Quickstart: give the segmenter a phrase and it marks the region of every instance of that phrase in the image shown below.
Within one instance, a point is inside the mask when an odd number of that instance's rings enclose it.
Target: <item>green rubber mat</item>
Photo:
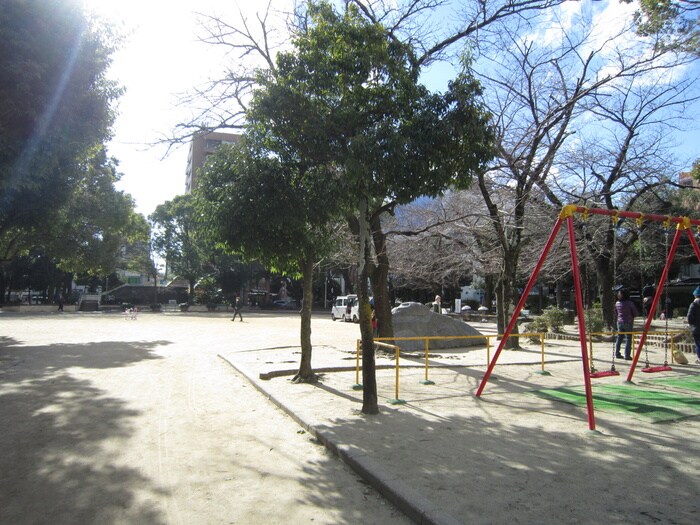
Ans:
[[[691,391],[696,392],[700,392],[700,375],[694,375],[688,376],[666,378],[643,381],[639,383],[653,387],[656,385]]]
[[[650,420],[654,423],[667,422],[689,417],[700,415],[700,397],[679,392],[660,391],[633,385],[593,385],[593,399],[594,409],[615,412],[623,412],[631,416],[641,419]],[[575,386],[562,388],[537,390],[532,392],[537,396],[586,408],[585,386]]]

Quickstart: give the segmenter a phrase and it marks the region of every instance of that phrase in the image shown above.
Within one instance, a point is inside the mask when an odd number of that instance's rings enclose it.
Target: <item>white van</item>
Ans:
[[[341,319],[348,321],[359,322],[357,295],[349,295],[345,296],[341,296],[337,297],[332,307],[331,316],[332,320]],[[348,313],[348,305],[350,305],[350,310]]]

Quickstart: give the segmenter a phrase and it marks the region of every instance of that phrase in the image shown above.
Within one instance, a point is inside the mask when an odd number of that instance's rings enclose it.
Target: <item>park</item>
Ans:
[[[692,524],[698,512],[697,494],[700,478],[692,460],[700,451],[697,439],[700,421],[700,366],[674,364],[672,372],[639,377],[630,385],[619,378],[598,379],[593,387],[598,430],[587,430],[580,350],[573,326],[566,329],[575,337],[547,340],[543,364],[539,344],[524,343],[521,350],[505,351],[483,397],[473,396],[489,363],[485,347],[431,353],[430,386],[422,382],[426,370],[420,353],[408,352],[400,360],[400,405],[389,403],[395,396],[395,358],[389,353],[376,357],[381,413],[370,417],[361,413],[362,394],[354,390],[357,324],[332,322],[329,312],[313,313],[314,365],[320,376],[318,384],[291,383],[299,359],[298,312],[248,312],[242,322],[230,323],[228,313],[143,313],[133,320],[116,313],[77,313],[2,314],[0,346],[0,418],[3,422],[0,491],[0,521],[7,523],[215,523],[224,520],[244,523],[408,523],[505,523],[515,514],[522,523],[639,523],[649,520]],[[606,343],[593,359],[600,368],[607,365]],[[353,468],[358,479],[346,481],[343,464]],[[485,334],[496,334],[496,326],[476,326]],[[661,347],[650,348],[653,359],[662,359]],[[285,415],[270,413],[277,405]]]
[[[5,0],[0,17],[0,340],[0,523],[183,523],[465,524],[470,523],[697,523],[700,386],[700,156],[697,149],[700,37],[697,3],[596,0],[284,0],[182,3],[161,0]]]

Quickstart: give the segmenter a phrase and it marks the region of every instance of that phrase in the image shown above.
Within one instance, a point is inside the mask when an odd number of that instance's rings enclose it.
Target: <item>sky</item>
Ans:
[[[175,125],[189,116],[189,111],[179,103],[184,94],[221,74],[222,52],[198,40],[198,13],[217,14],[231,21],[240,10],[244,13],[267,4],[262,2],[247,0],[83,0],[87,8],[102,18],[121,27],[126,36],[123,44],[113,56],[113,63],[108,73],[109,78],[117,81],[126,91],[117,104],[118,115],[114,128],[114,137],[108,146],[109,154],[117,159],[122,177],[116,188],[131,194],[135,199],[137,212],[147,215],[154,211],[156,206],[184,192],[188,147],[181,146],[170,151],[163,145],[152,145],[159,140],[170,135]]]
[[[170,151],[163,145],[150,146],[156,141],[170,135],[175,125],[189,117],[189,110],[178,103],[184,94],[207,81],[221,76],[223,58],[220,50],[198,41],[198,13],[217,15],[231,22],[241,13],[249,17],[267,5],[267,1],[253,0],[83,0],[88,8],[102,18],[121,26],[126,34],[124,43],[116,53],[108,75],[127,90],[119,101],[113,139],[109,145],[109,153],[119,161],[119,170],[123,175],[116,188],[131,194],[136,203],[136,211],[145,215],[152,213],[156,206],[184,192],[188,147],[183,145]],[[694,129],[679,136],[691,158],[699,157],[697,123]],[[273,0],[273,7],[287,8],[294,0]],[[615,0],[610,0],[605,8],[618,9],[620,4]],[[427,85],[442,86],[446,81],[434,78]],[[446,75],[446,68],[441,68],[434,76]],[[578,3],[572,2],[572,8],[578,9]]]

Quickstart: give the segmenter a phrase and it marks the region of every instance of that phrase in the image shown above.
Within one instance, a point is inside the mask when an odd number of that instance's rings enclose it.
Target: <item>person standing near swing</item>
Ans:
[[[615,304],[615,309],[617,313],[617,326],[618,332],[615,349],[615,354],[616,358],[623,358],[620,349],[623,339],[626,339],[624,360],[631,360],[632,335],[634,319],[638,314],[635,304],[629,297],[629,291],[624,288],[618,291],[618,299]]]
[[[700,364],[700,285],[693,292],[694,299],[688,308],[687,321],[694,340],[694,348],[697,358],[698,358],[696,362]]]

